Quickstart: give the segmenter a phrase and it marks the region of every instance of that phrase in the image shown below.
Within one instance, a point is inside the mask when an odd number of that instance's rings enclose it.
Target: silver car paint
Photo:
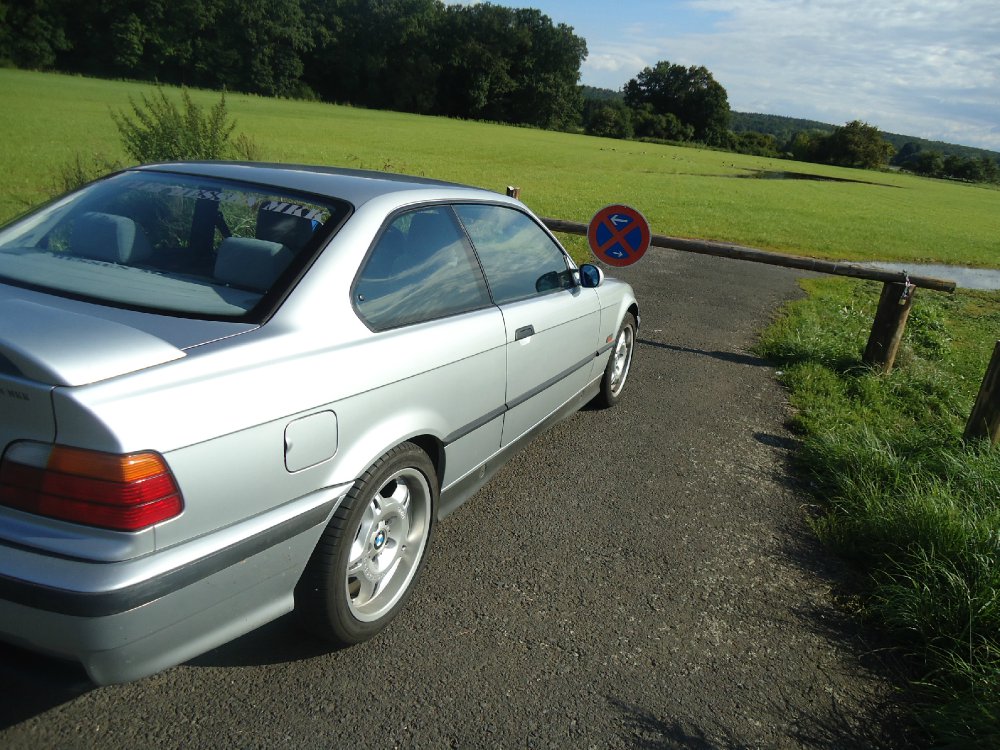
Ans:
[[[158,338],[131,327],[88,315],[53,309],[37,303],[14,299],[0,302],[0,338],[4,343],[4,355],[23,376],[33,381],[59,386],[85,384],[146,368],[183,357],[185,353]],[[92,356],[96,346],[108,354],[99,358]]]
[[[292,591],[330,513],[324,513],[320,522],[282,542],[264,547],[250,555],[223,557],[226,549],[237,549],[241,529],[229,530],[221,547],[213,540],[202,543],[205,548],[193,554],[181,549],[167,563],[177,565],[169,570],[184,570],[192,560],[211,560],[212,549],[229,564],[183,586],[128,610],[99,614],[76,614],[46,609],[34,599],[28,603],[0,598],[0,635],[10,642],[48,654],[78,660],[95,683],[102,684],[134,680],[186,660],[252,630],[292,610],[294,603]],[[17,550],[13,562],[5,549],[4,569],[30,569],[50,558]],[[78,581],[81,574],[79,562],[53,582]],[[81,594],[114,594],[117,590],[106,585],[79,588]],[[155,581],[146,570],[135,570],[131,586]],[[253,524],[262,534],[275,527],[275,519],[266,516]],[[321,497],[320,509],[331,508],[336,497]],[[101,576],[106,565],[93,566]]]
[[[84,348],[50,354],[68,376],[50,378],[87,384],[53,388],[48,419],[38,409],[18,420],[16,433],[0,424],[2,444],[16,438],[52,439],[52,411],[59,442],[115,452],[156,449],[165,456],[180,485],[186,508],[180,516],[140,533],[82,532],[75,526],[0,508],[0,539],[28,540],[39,551],[23,550],[3,562],[2,574],[27,582],[105,595],[183,567],[210,570],[212,559],[249,553],[257,563],[220,570],[134,610],[86,619],[49,610],[39,615],[30,646],[79,659],[97,682],[129,680],[192,656],[290,610],[292,589],[327,519],[348,487],[380,454],[410,438],[431,439],[438,447],[443,516],[489,478],[519,442],[595,393],[618,322],[635,300],[628,286],[609,279],[598,290],[578,287],[547,296],[544,305],[517,303],[375,334],[358,319],[351,306],[350,289],[359,263],[392,212],[425,203],[486,201],[526,210],[513,199],[455,186],[394,184],[337,177],[249,167],[184,165],[184,169],[333,193],[349,183],[356,212],[320,255],[292,293],[265,326],[179,319],[102,307],[93,326],[118,359],[93,365]],[[324,438],[326,447],[289,471],[289,431],[302,424],[337,432]],[[278,519],[309,518],[312,524],[279,545],[260,549],[249,542]],[[32,617],[21,602],[0,601],[0,635],[11,641],[23,636]],[[95,319],[94,305],[60,298],[53,307],[80,317],[85,328]],[[26,389],[37,404],[48,400],[49,387],[0,374],[7,388]],[[108,577],[73,579],[72,566],[82,559],[98,562]],[[42,565],[46,551],[76,557],[63,568]],[[62,643],[67,624],[83,633],[76,642]],[[515,330],[530,323],[534,335],[515,341]],[[13,289],[14,305],[35,294]],[[107,641],[109,627],[122,637]],[[550,379],[552,387],[531,393]],[[315,521],[318,506],[328,511]]]
[[[553,412],[586,386],[598,346],[599,306],[595,290],[576,287],[533,299],[506,304],[501,307],[507,327],[507,402],[512,408],[505,416],[502,443],[507,445],[520,437],[543,417]],[[520,340],[516,339],[517,331],[530,325],[535,333]]]

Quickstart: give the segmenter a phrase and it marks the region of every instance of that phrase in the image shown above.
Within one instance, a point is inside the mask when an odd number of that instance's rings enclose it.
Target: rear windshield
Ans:
[[[0,281],[96,302],[135,309],[206,318],[252,320],[261,318],[283,295],[320,244],[345,219],[351,208],[346,202],[285,193],[271,188],[193,176],[133,171],[115,175],[69,195],[0,230]]]

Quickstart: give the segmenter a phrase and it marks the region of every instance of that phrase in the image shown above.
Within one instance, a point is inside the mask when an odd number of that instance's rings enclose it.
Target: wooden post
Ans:
[[[916,289],[910,284],[895,282],[886,282],[883,286],[873,326],[863,357],[865,363],[881,367],[885,373],[891,372],[911,308]]]
[[[519,200],[520,196],[521,188],[517,186],[507,186],[506,191],[506,195],[514,198]]]
[[[964,435],[964,440],[968,442],[974,439],[988,438],[994,446],[1000,441],[1000,341],[997,341],[991,360],[989,364],[967,425]]]

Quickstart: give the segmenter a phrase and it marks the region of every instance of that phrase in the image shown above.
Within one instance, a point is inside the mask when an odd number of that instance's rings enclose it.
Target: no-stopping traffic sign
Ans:
[[[628,266],[638,261],[650,246],[651,236],[649,225],[641,213],[631,207],[622,205],[610,205],[598,211],[589,224],[587,236],[591,250],[597,259],[616,267]]]

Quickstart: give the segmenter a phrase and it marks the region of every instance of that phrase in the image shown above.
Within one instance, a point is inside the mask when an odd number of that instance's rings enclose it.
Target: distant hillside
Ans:
[[[624,100],[624,95],[622,92],[609,89],[601,88],[585,85],[580,86],[582,95],[585,99],[603,101]]]
[[[806,131],[816,131],[824,133],[833,133],[835,125],[811,120],[774,115],[754,113],[747,113],[731,111],[730,129],[735,133],[754,132],[773,135],[780,144],[788,142],[796,133]]]
[[[780,144],[788,143],[796,133],[806,131],[817,131],[823,133],[832,133],[836,125],[811,120],[775,115],[732,111],[730,128],[734,133],[754,132],[773,135]],[[943,156],[954,155],[968,159],[986,156],[991,159],[1000,159],[1000,152],[938,141],[934,141],[912,136],[881,131],[884,139],[893,145],[898,152],[907,144],[912,142],[922,151],[935,151]],[[624,99],[623,92],[589,86],[580,86],[585,99],[603,101]]]
[[[835,126],[827,123],[775,115],[736,112],[732,111],[730,127],[735,133],[756,132],[773,135],[779,143],[787,143],[795,133],[810,130],[826,133],[833,132]],[[986,157],[993,159],[1000,158],[1000,153],[984,149],[924,139],[918,137],[881,131],[883,138],[899,150],[908,143],[912,143],[920,147],[921,151],[936,151],[943,156],[954,155],[968,159]]]

